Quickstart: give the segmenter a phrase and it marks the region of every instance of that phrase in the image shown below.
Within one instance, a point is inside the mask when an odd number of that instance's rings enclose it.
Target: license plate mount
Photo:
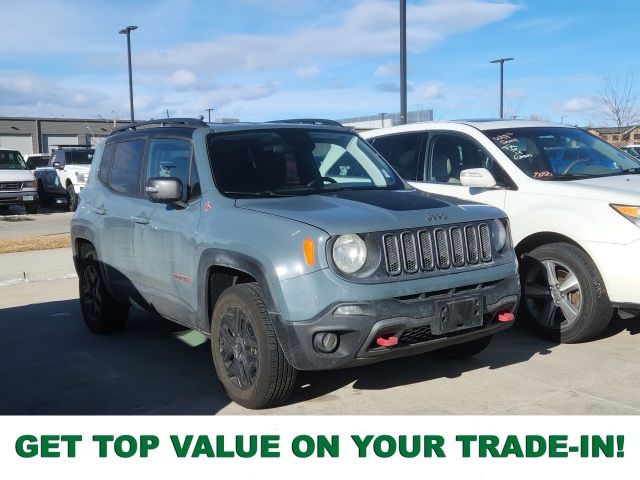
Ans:
[[[26,195],[24,196],[23,197],[23,201],[32,201],[34,200],[34,196],[32,195]]]
[[[448,301],[444,300],[436,303],[436,318],[435,325],[432,326],[432,331],[435,335],[439,335],[451,333],[472,328],[483,326],[483,296],[467,297],[469,298]]]

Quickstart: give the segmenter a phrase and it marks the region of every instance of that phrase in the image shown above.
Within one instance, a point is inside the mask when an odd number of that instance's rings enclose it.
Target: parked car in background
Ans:
[[[209,125],[196,119],[164,119],[117,128],[97,147],[96,162],[71,223],[72,248],[79,281],[81,310],[87,326],[96,333],[108,333],[123,328],[130,305],[146,308],[209,336],[215,370],[229,397],[245,407],[258,408],[284,401],[294,389],[297,370],[332,369],[358,365],[435,350],[446,356],[465,357],[484,350],[492,335],[512,325],[520,291],[517,265],[505,213],[495,207],[433,195],[407,188],[398,175],[360,136],[338,124],[313,120]]]
[[[38,199],[35,180],[33,173],[28,169],[20,152],[14,150],[0,149],[0,207],[5,210],[11,205],[23,205],[29,214],[35,214],[38,210]]]
[[[27,168],[33,172],[40,167],[47,167],[50,159],[50,154],[37,153],[35,154],[29,154],[25,157],[25,161]]]
[[[637,158],[640,158],[640,145],[628,145],[624,147],[622,147],[622,150],[631,155]]]
[[[505,210],[510,218],[516,251],[519,258],[522,289],[521,316],[527,317],[542,335],[565,342],[578,342],[592,339],[601,333],[610,321],[614,307],[624,316],[640,314],[640,162],[587,132],[566,125],[529,121],[504,120],[437,122],[406,125],[367,132],[363,134],[412,186],[424,191],[444,194],[494,205]]]
[[[54,148],[49,159],[47,166],[36,169],[35,174],[41,203],[46,206],[52,205],[66,205],[70,211],[75,211],[78,203],[78,196],[86,184],[94,152],[94,147],[90,145],[67,145]]]

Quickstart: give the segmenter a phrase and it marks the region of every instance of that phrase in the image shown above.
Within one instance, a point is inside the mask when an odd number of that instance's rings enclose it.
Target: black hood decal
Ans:
[[[449,207],[449,203],[433,198],[427,193],[415,190],[347,190],[329,193],[322,193],[321,195],[363,203],[385,209],[396,211],[403,211],[422,210]]]

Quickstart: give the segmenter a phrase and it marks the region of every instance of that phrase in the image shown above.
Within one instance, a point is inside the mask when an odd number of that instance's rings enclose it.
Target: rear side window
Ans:
[[[98,174],[99,179],[106,185],[108,185],[116,146],[115,142],[105,145],[105,146],[100,163]]]
[[[145,140],[134,140],[117,143],[111,171],[110,181],[109,185],[111,189],[118,193],[129,196],[138,196],[140,188],[141,165],[145,147]]]
[[[395,169],[399,173],[401,177],[407,180],[417,180],[417,175],[421,134],[418,132],[414,133],[405,133],[380,137],[370,140],[376,149]]]

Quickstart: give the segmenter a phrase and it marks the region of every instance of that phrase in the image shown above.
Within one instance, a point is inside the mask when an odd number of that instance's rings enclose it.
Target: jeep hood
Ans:
[[[332,235],[348,233],[361,233],[484,220],[507,215],[497,208],[468,201],[414,190],[349,190],[345,191],[291,197],[236,199],[236,207],[279,216],[317,227]]]

